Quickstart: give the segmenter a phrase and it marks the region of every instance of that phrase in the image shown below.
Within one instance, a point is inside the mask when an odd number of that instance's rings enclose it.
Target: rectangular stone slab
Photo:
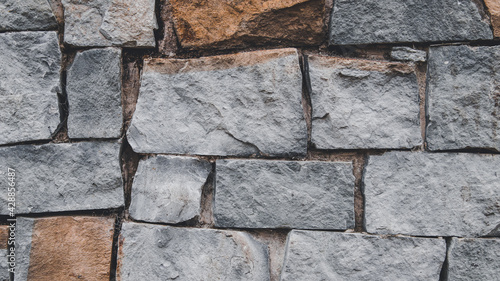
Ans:
[[[500,165],[500,155],[488,155],[448,153],[398,152],[388,152],[381,156],[370,156],[365,170],[364,183],[366,230],[371,233],[386,234],[402,234],[424,236],[476,236],[499,235],[500,217],[500,174],[498,169]]]
[[[439,280],[440,271],[446,256],[446,244],[444,239],[436,238],[388,237],[349,233],[293,230],[288,236],[285,260],[280,281],[311,280],[358,280],[362,281],[377,280]]]
[[[307,147],[307,131],[301,101],[302,82],[297,50],[293,49],[278,49],[192,59],[153,59],[145,61],[139,97],[136,108],[127,136],[129,142],[135,152],[208,155],[235,155],[246,156],[256,154],[275,156],[284,156],[305,155]]]
[[[449,265],[448,274],[448,280],[455,280],[459,281],[472,280],[497,280],[500,275],[500,239],[458,238],[453,237],[448,250],[448,261]]]
[[[342,162],[306,162],[255,160],[216,160],[216,184],[214,206],[215,225],[219,227],[238,228],[294,228],[317,229],[345,229],[354,228],[354,179],[352,163]]]

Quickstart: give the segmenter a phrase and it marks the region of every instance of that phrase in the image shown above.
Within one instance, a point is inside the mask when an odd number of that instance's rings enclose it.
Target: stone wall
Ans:
[[[135,0],[8,0],[0,2],[0,94],[4,104],[0,112],[0,251],[0,280],[7,280],[15,264],[15,281],[74,280],[419,280],[499,280],[500,269],[500,231],[500,5],[494,0],[399,1],[395,0]],[[11,247],[15,237],[15,257]]]

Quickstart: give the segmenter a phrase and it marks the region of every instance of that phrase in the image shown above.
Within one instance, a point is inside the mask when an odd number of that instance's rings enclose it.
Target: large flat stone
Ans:
[[[365,213],[366,230],[371,233],[388,234],[403,234],[423,236],[467,236],[471,237],[493,235],[500,235],[500,174],[497,169],[500,165],[500,157],[491,155],[444,153],[436,154],[417,152],[388,152],[381,156],[370,156],[366,167],[364,179]]]
[[[125,222],[122,227],[118,260],[118,275],[120,281],[152,280],[150,281],[175,280],[181,281],[204,280],[269,280],[268,252],[266,247],[255,240],[249,235],[243,232],[206,229],[182,228],[145,224],[141,224]]]
[[[475,0],[410,1],[388,0],[362,0],[358,1],[344,0],[336,0],[334,4],[330,25],[330,44],[347,45],[381,43],[418,42],[447,41],[461,41],[484,40],[493,38],[489,22],[482,18]]]
[[[56,129],[59,123],[59,114],[57,92],[60,92],[60,79],[61,55],[56,32],[27,32],[5,33],[0,34],[0,71],[0,94],[3,100],[3,107],[0,111],[0,144],[49,139]]]
[[[57,24],[56,19],[47,0],[4,0],[0,2],[0,12],[1,16],[0,21],[0,31],[26,31],[30,30],[34,31],[39,30],[51,30],[57,28]]]
[[[448,251],[448,261],[449,265],[448,274],[448,280],[464,281],[467,280],[497,280],[500,275],[500,239],[479,239],[469,238],[465,239],[457,238],[452,238]]]
[[[296,49],[277,49],[194,59],[153,59],[145,61],[140,92],[135,112],[127,136],[134,151],[142,153],[163,153],[209,155],[246,155],[259,154],[276,156],[305,155],[307,144],[307,131],[301,103],[301,74]]]
[[[422,140],[419,122],[419,91],[414,66],[405,63],[376,61],[317,56],[310,56],[308,60],[310,81],[312,90],[311,99],[313,112],[311,141],[320,149],[356,149],[411,148],[421,144]]]
[[[314,231],[307,231],[293,230],[288,237],[284,266],[281,275],[281,281],[294,280],[357,280],[361,281],[376,280],[439,280],[440,271],[446,256],[446,244],[444,239],[438,238],[386,237],[370,235]]]
[[[496,37],[500,37],[500,2],[496,0],[484,0],[485,3],[488,9],[488,11],[491,16],[491,23],[493,28],[494,36]]]
[[[62,0],[64,8],[65,21],[64,40],[65,43],[76,46],[113,46],[136,47],[155,47],[154,29],[158,28],[155,12],[155,0],[138,0],[134,1],[112,0]]]
[[[196,158],[188,157],[182,157],[162,156],[161,155],[144,160],[139,163],[138,169],[135,175],[132,190],[132,198],[129,210],[131,217],[137,220],[153,222],[177,223],[189,220],[200,215],[202,188],[206,181],[212,169],[212,165],[208,161],[200,160]]]
[[[342,162],[305,162],[283,161],[253,160],[216,160],[216,185],[214,205],[214,211],[215,225],[220,227],[239,228],[294,228],[317,229],[345,229],[354,228],[354,179],[352,163]]]
[[[447,150],[469,148],[487,148],[500,150],[500,66],[498,62],[500,58],[500,46],[482,47],[461,46],[447,46],[431,47],[429,52],[427,109],[428,119],[426,138],[429,150]]]
[[[67,79],[67,90],[69,106],[68,126],[68,136],[71,138],[119,138],[121,133],[122,119],[121,92],[121,50],[116,48],[106,48],[102,49],[93,49],[84,51],[77,53],[74,62],[68,70]]]
[[[80,143],[73,143],[37,145],[22,145],[11,147],[0,147],[0,176],[6,180],[8,168],[15,169],[16,203],[16,210],[18,214],[83,210],[118,208],[124,205],[124,198],[121,173],[119,161],[119,151],[120,147],[119,143],[99,142],[84,142]],[[0,194],[0,214],[5,215],[9,214],[7,207],[7,192]],[[9,181],[4,181],[2,187],[7,188]]]

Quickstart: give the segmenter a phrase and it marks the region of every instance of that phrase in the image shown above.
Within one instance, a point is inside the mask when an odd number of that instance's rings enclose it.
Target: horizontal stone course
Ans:
[[[496,280],[500,275],[500,239],[488,239],[466,238],[452,238],[448,251],[448,261],[449,265],[448,274],[448,280],[455,280],[459,281],[472,280]]]
[[[0,31],[28,31],[49,30],[53,30],[57,28],[57,24],[56,19],[47,0],[4,0],[0,2],[0,14],[2,15],[0,19]]]

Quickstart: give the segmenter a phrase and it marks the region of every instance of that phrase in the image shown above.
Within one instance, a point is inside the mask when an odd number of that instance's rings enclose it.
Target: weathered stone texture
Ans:
[[[118,264],[118,280],[123,281],[149,280],[153,281],[168,280],[190,281],[195,280],[269,280],[268,252],[266,247],[244,232],[187,228],[177,228],[165,226],[131,223],[125,222],[122,227]]]
[[[64,8],[65,22],[64,41],[70,45],[79,46],[114,46],[137,47],[155,47],[154,29],[158,28],[155,12],[155,0],[138,0],[134,1],[114,0],[62,0]]]
[[[104,49],[93,49],[77,53],[74,61],[68,71],[67,84],[67,91],[69,104],[68,129],[68,136],[71,138],[116,138],[120,137],[122,122],[121,89],[121,50],[116,48],[106,48]]]
[[[42,281],[65,280],[109,280],[110,276],[112,246],[115,218],[93,217],[67,217],[36,218],[18,218],[19,227],[16,252],[19,257],[15,281]]]
[[[104,142],[84,142],[70,144],[22,145],[11,147],[0,147],[0,177],[6,179],[8,167],[16,170],[16,212],[20,214],[30,213],[53,212],[75,210],[87,210],[116,208],[124,205],[124,199],[121,174],[119,162],[119,144]],[[8,214],[7,205],[7,192],[0,194],[0,214],[4,215]],[[7,180],[1,186],[7,189]]]
[[[277,0],[224,1],[216,0],[170,0],[174,24],[180,45],[185,48],[195,49],[218,48],[230,48],[240,46],[250,46],[270,44],[301,46],[302,45],[318,45],[325,40],[326,30],[323,20],[325,12],[325,0],[289,0],[285,1]]]
[[[352,163],[340,162],[302,162],[258,160],[216,160],[216,186],[214,206],[215,225],[221,227],[244,228],[294,228],[317,229],[348,229],[354,227],[354,180]]]
[[[21,32],[0,34],[0,95],[4,104],[0,112],[0,144],[46,139],[50,139],[59,124],[59,115],[57,94],[60,90],[60,72],[61,55],[56,32]]]
[[[448,280],[464,281],[469,280],[498,280],[500,273],[500,239],[473,239],[469,238],[465,239],[456,238],[452,238],[448,251],[448,260],[449,264],[448,275]]]
[[[130,207],[130,214],[133,219],[152,222],[177,223],[189,220],[200,215],[200,212],[202,188],[211,172],[212,166],[209,162],[195,158],[187,157],[156,156],[140,162],[132,187],[132,199]]]
[[[403,234],[425,236],[477,236],[500,235],[500,174],[497,169],[500,165],[500,157],[491,155],[483,155],[448,153],[436,154],[417,152],[388,152],[381,156],[370,156],[365,172],[364,182],[366,230],[371,233],[386,234]]]
[[[288,237],[285,261],[281,277],[281,281],[294,280],[357,280],[361,281],[376,280],[439,280],[441,267],[445,259],[446,251],[446,244],[444,239],[397,237],[385,237],[369,235],[314,231],[307,231],[293,230]]]
[[[500,37],[500,2],[497,0],[484,0],[485,3],[488,9],[488,11],[491,17],[491,23],[493,28],[493,32],[495,37]]]
[[[301,103],[301,76],[296,49],[280,49],[194,59],[153,59],[145,62],[140,92],[135,113],[127,134],[130,143],[135,152],[211,155],[246,155],[259,154],[276,156],[291,155],[305,155],[307,144],[307,131]]]
[[[419,123],[419,97],[417,79],[414,67],[410,64],[330,57],[310,56],[308,60],[310,81],[312,90],[311,96],[312,108],[312,133],[311,138],[316,147],[320,149],[401,148],[411,148],[422,143],[421,131]]]
[[[363,0],[359,1],[343,0],[336,0],[334,4],[330,25],[330,44],[348,45],[357,44],[414,42],[449,41],[463,41],[487,39],[493,38],[489,22],[482,19],[475,0],[410,1],[388,0]]]
[[[500,46],[482,47],[461,46],[442,46],[430,48],[428,74],[428,121],[426,139],[430,150],[445,150],[469,148],[489,148],[500,150],[500,66],[498,62],[500,58]]]
[[[1,226],[0,227],[0,280],[5,281],[9,281],[9,271],[8,259],[7,255],[9,254],[8,249],[9,248],[13,246],[14,245],[8,245],[9,232],[9,228],[7,225],[3,225]]]
[[[34,31],[39,30],[47,30],[56,29],[57,25],[56,19],[47,0],[2,0],[0,3],[0,31],[26,31],[30,30]]]
[[[425,62],[427,58],[427,54],[426,51],[425,51],[414,49],[407,47],[393,47],[391,53],[391,58],[395,60],[403,61],[424,62]]]

